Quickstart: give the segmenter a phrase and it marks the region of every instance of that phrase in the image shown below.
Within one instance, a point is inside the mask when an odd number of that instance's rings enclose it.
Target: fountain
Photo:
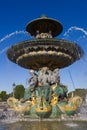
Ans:
[[[68,66],[72,64],[83,56],[83,52],[81,48],[76,44],[69,41],[53,38],[55,37],[61,33],[63,29],[61,23],[55,20],[43,15],[43,16],[33,21],[32,21],[27,25],[26,30],[28,32],[35,38],[30,40],[29,40],[18,43],[10,47],[7,51],[7,55],[8,59],[22,67],[23,67],[30,70],[30,73],[32,77],[28,80],[28,88],[25,89],[25,92],[23,102],[19,101],[13,97],[9,98],[7,101],[8,105],[13,106],[13,107],[16,112],[23,113],[25,117],[26,116],[30,117],[31,118],[58,118],[63,114],[69,115],[73,115],[77,109],[82,103],[82,98],[78,96],[73,97],[69,99],[68,100],[67,94],[68,90],[67,86],[64,85],[60,83],[59,69],[61,69]]]

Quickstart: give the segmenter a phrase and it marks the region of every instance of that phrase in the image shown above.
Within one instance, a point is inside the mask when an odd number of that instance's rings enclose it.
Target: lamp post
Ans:
[[[14,93],[16,84],[14,82],[12,86],[13,86],[13,96],[14,98]]]

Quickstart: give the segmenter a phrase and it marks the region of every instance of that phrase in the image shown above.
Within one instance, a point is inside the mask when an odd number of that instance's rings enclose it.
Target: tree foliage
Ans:
[[[19,100],[24,97],[24,93],[25,89],[23,85],[16,85],[16,86],[14,90],[14,94],[15,98],[19,99]]]
[[[7,95],[7,99],[13,96],[13,92],[12,92],[8,94]]]
[[[77,89],[74,91],[68,93],[68,97],[71,97],[72,93],[75,95],[77,95],[83,98],[84,98],[87,93],[87,89],[83,89],[79,88],[80,89]]]
[[[7,97],[7,95],[6,91],[1,91],[0,93],[0,97],[1,101],[6,101]]]

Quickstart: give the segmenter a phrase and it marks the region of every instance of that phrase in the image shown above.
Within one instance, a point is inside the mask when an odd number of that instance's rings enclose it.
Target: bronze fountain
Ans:
[[[30,35],[34,37],[33,39],[24,41],[16,44],[12,46],[8,49],[7,54],[8,59],[22,67],[23,67],[30,70],[30,74],[33,76],[28,80],[29,86],[29,87],[25,89],[24,99],[24,102],[21,102],[14,98],[13,97],[8,99],[8,104],[11,105],[13,104],[13,107],[15,111],[24,113],[24,115],[28,115],[29,117],[38,118],[58,118],[61,114],[65,114],[70,115],[74,114],[78,107],[81,105],[82,101],[81,97],[78,96],[68,99],[67,94],[68,90],[66,86],[60,83],[59,69],[61,69],[65,67],[67,67],[75,62],[80,59],[83,55],[83,50],[76,44],[72,42],[65,40],[54,38],[62,32],[63,28],[60,22],[59,22],[54,19],[48,18],[47,16],[43,16],[33,21],[31,21],[26,27],[26,31],[31,34]]]

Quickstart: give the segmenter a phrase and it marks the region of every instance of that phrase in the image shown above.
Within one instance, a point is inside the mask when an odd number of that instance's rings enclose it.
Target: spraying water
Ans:
[[[24,40],[26,40],[30,38],[27,32],[25,31],[16,31],[12,33],[7,35],[1,39],[0,40],[0,74],[1,72],[0,79],[0,90],[3,91],[1,90],[6,90],[8,92],[10,91],[11,93],[12,89],[12,85],[13,81],[19,84],[22,84],[26,81],[22,80],[25,78],[21,79],[23,77],[19,75],[25,75],[25,71],[24,69],[19,67],[20,66],[17,66],[8,60],[7,55],[6,57],[6,52],[9,47],[15,44]],[[18,69],[20,72],[20,74],[18,74]],[[17,77],[16,81],[15,78],[15,77]],[[7,90],[5,89],[8,88]],[[7,78],[8,76],[8,80]],[[18,80],[19,78],[19,82]]]
[[[16,31],[11,33],[11,34],[6,35],[5,37],[2,38],[2,39],[0,39],[0,54],[7,50],[8,47],[10,47],[12,45],[15,44],[15,41],[19,42],[23,40],[25,40],[29,38],[29,36],[28,33],[26,31]],[[20,36],[21,34],[22,36]],[[20,37],[19,36],[20,36]]]
[[[68,29],[69,30],[65,32],[63,36],[64,39],[70,40],[76,42],[80,47],[81,45],[81,47],[84,51],[84,56],[86,60],[87,56],[87,31],[85,29],[74,26],[75,27],[71,27]],[[83,57],[83,59],[84,59],[84,58]]]
[[[64,75],[67,75],[67,78],[65,78],[66,81],[68,81],[65,83],[65,81],[64,81],[64,76],[61,76],[62,79],[62,82],[64,82],[65,84],[68,83],[68,86],[70,86],[71,88],[70,90],[74,90],[75,88],[80,88],[81,87],[81,88],[86,88],[87,87],[87,84],[86,81],[87,81],[87,67],[86,66],[87,66],[87,31],[84,29],[79,27],[74,26],[74,27],[71,27],[64,33],[64,35],[63,35],[63,39],[69,40],[78,44],[83,50],[84,51],[84,54],[83,57],[78,61],[77,62],[67,68],[66,68],[63,70],[63,73]],[[71,73],[72,77],[74,78],[71,80],[70,73]],[[75,81],[72,83],[72,80]],[[69,78],[71,81],[69,81]],[[70,73],[67,72],[70,72]],[[68,80],[67,80],[68,79]]]
[[[0,43],[13,36],[14,35],[23,34],[27,34],[27,32],[25,31],[16,31],[12,33],[5,36],[4,38],[0,39]]]

